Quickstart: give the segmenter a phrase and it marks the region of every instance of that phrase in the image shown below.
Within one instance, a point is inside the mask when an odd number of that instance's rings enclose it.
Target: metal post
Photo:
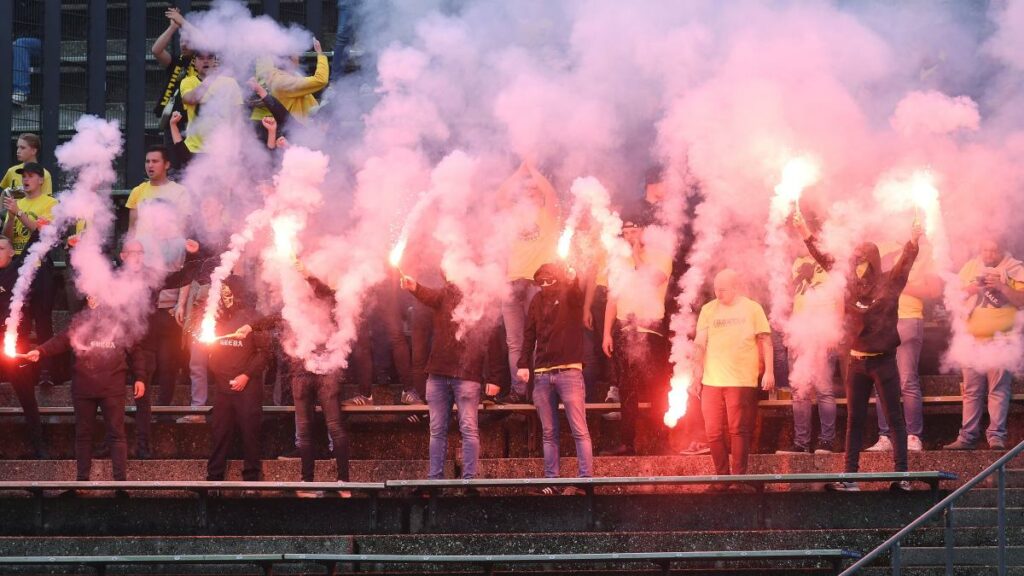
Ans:
[[[945,572],[947,576],[952,576],[953,570],[955,551],[955,537],[953,511],[952,505],[945,507],[944,516],[944,535],[945,557]]]
[[[1005,576],[1007,572],[1006,543],[1006,497],[1005,493],[1006,483],[1006,473],[1005,464],[998,468],[997,474],[998,478],[997,516],[998,520],[998,570],[1000,576]]]
[[[61,9],[60,0],[45,0],[43,16],[42,62],[42,126],[41,130],[42,148],[39,155],[44,163],[48,163],[56,186],[58,177],[54,155],[59,135],[60,106]]]
[[[263,5],[263,14],[277,20],[280,18],[280,4],[279,0],[264,0]]]
[[[898,540],[893,546],[891,552],[891,567],[893,576],[900,576],[902,563],[901,554],[901,544]]]
[[[0,77],[0,163],[5,166],[12,158],[11,134],[13,125],[12,120],[13,107],[12,102],[13,82],[11,73],[2,73]],[[13,69],[13,21],[14,15],[13,2],[0,2],[0,70],[9,71]]]
[[[125,136],[126,185],[131,186],[142,180],[144,175],[145,125],[147,112],[145,100],[146,2],[128,2],[128,21],[126,53],[127,94]]]
[[[312,32],[315,37],[319,38],[323,32],[322,28],[323,6],[322,0],[306,0],[306,28]]]
[[[86,113],[105,118],[106,67],[107,47],[107,0],[93,0],[89,3],[88,12],[87,65],[87,90]]]

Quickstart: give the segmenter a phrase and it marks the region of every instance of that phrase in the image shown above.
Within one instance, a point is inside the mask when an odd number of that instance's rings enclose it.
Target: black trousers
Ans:
[[[3,357],[0,361],[5,377],[10,381],[24,413],[29,434],[29,439],[35,452],[39,452],[42,448],[42,427],[38,403],[35,392],[39,376],[39,365],[22,359],[14,359]],[[16,348],[19,353],[24,353],[34,348],[28,338],[28,332],[21,330],[28,325],[23,321],[20,325]]]
[[[332,441],[336,464],[337,480],[349,481],[349,439],[342,420],[340,406],[340,380],[338,374],[318,375],[303,371],[293,377],[291,383],[295,406],[296,426],[300,448],[302,481],[310,482],[314,480],[316,457],[316,443],[312,433],[316,402],[321,405],[327,429]]]
[[[102,412],[106,428],[106,439],[110,452],[114,480],[126,481],[127,459],[127,442],[125,430],[125,394],[116,396],[100,397],[74,397],[73,402],[75,417],[75,448],[77,467],[77,480],[85,481],[90,479],[93,444],[92,439],[96,421],[96,412],[98,407]]]
[[[859,456],[863,446],[863,434],[868,404],[873,390],[877,392],[878,410],[884,410],[890,425],[895,471],[899,472],[908,471],[907,438],[906,426],[901,403],[901,388],[899,375],[894,352],[880,355],[860,358],[848,355],[848,365],[845,376],[846,395],[848,400],[848,413],[846,443],[846,472],[859,472]]]
[[[158,405],[172,405],[177,377],[182,364],[183,348],[182,328],[167,309],[158,309],[151,318],[151,324],[150,328],[155,346],[156,358],[156,368],[152,381],[159,386]]]
[[[614,358],[619,386],[621,409],[621,443],[630,448],[635,448],[636,430],[636,423],[639,417],[639,402],[641,396],[652,403],[651,416],[656,421],[655,428],[658,437],[655,443],[661,445],[667,441],[668,431],[661,422],[663,415],[667,408],[667,396],[670,376],[668,358],[669,353],[667,340],[661,335],[643,331],[639,331],[632,327],[624,328],[619,327],[614,333]]]
[[[208,463],[207,479],[213,481],[223,480],[226,473],[227,461],[236,432],[241,440],[244,461],[242,476],[245,481],[258,481],[261,476],[261,450],[260,433],[262,417],[262,378],[258,377],[251,378],[244,390],[240,392],[230,391],[228,380],[215,375],[210,382],[216,390],[211,414],[213,441],[213,450]]]
[[[414,389],[410,350],[403,328],[403,311],[397,282],[384,282],[373,287],[369,299],[370,305],[358,327],[358,335],[352,351],[356,382],[361,395],[368,396],[372,395],[373,373],[373,343],[375,330],[382,330],[390,347],[392,361],[401,383],[403,391]],[[420,394],[425,393],[425,378],[424,389]]]

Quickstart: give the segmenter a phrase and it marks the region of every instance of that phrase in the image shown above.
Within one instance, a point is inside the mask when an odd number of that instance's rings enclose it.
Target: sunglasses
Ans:
[[[548,287],[554,285],[556,282],[556,280],[552,278],[541,278],[536,281],[536,284],[541,287]]]

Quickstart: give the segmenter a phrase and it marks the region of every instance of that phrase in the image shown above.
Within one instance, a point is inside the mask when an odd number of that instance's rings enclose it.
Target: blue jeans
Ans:
[[[989,442],[996,440],[1005,442],[1007,437],[1006,424],[1010,406],[1012,377],[1008,370],[995,370],[984,373],[966,367],[963,371],[963,408],[962,425],[958,438],[963,443],[973,444],[979,440],[981,418],[985,408],[985,397],[987,392],[987,407],[990,420],[986,435]]]
[[[835,440],[836,406],[833,376],[836,359],[833,353],[824,358],[814,359],[816,363],[823,359],[825,363],[816,377],[793,379],[792,372],[789,383],[791,391],[794,422],[794,444],[804,447],[810,447],[812,427],[812,413],[811,390],[816,395],[820,422],[820,442],[830,443]],[[790,357],[790,365],[795,364],[796,360]]]
[[[342,481],[349,481],[349,440],[342,421],[340,406],[341,384],[337,374],[318,375],[307,372],[303,372],[292,377],[291,383],[295,406],[295,419],[298,438],[297,443],[302,461],[301,470],[302,481],[309,482],[314,480],[316,447],[312,434],[316,403],[321,405],[328,433],[332,441],[332,449],[336,462],[336,479]]]
[[[462,437],[462,479],[476,478],[480,448],[478,422],[477,416],[481,393],[481,383],[445,376],[429,374],[426,385],[426,399],[429,411],[429,466],[428,479],[442,479],[444,475],[444,463],[447,450],[447,437],[452,403],[457,405],[460,432]]]
[[[335,79],[341,77],[344,73],[346,53],[352,43],[356,17],[357,4],[358,0],[337,0],[337,24],[333,58],[331,65],[331,73]]]
[[[190,350],[189,367],[191,386],[191,406],[203,406],[208,405],[208,377],[209,345],[203,343],[192,337],[189,342]]]
[[[898,319],[898,332],[902,343],[896,350],[896,360],[900,378],[902,403],[908,435],[922,436],[923,430],[923,406],[921,386],[919,374],[919,364],[920,356],[923,345],[923,319]],[[889,436],[889,429],[884,410],[876,410],[880,435]]]
[[[585,386],[582,371],[577,369],[570,369],[552,373],[539,373],[535,375],[533,399],[542,428],[544,464],[544,474],[546,478],[554,478],[559,476],[560,465],[559,454],[559,429],[558,404],[560,399],[575,442],[578,464],[578,475],[582,478],[591,477],[593,468],[592,443],[587,424],[585,405]]]
[[[518,279],[510,282],[510,295],[502,301],[502,315],[505,328],[511,379],[511,391],[523,399],[527,398],[528,382],[521,382],[516,375],[518,362],[522,353],[526,316],[531,299],[539,290],[529,279]]]
[[[38,61],[41,57],[42,42],[39,38],[23,37],[15,40],[12,45],[13,71],[13,91],[17,93],[29,94],[31,89],[30,72],[32,59]]]

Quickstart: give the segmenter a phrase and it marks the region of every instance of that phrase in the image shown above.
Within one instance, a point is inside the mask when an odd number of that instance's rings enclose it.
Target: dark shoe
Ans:
[[[598,454],[601,456],[635,456],[636,453],[634,448],[621,444],[609,449],[603,450]]]
[[[905,480],[901,481],[895,481],[891,483],[889,488],[890,492],[899,493],[908,493],[913,491],[912,484],[908,481]]]
[[[825,485],[825,489],[828,491],[851,492],[859,492],[860,488],[856,482],[833,482]]]
[[[553,486],[545,486],[535,491],[534,494],[540,496],[551,496],[558,495],[559,491],[557,487]]]
[[[297,447],[292,449],[278,456],[277,459],[282,460],[297,460],[301,459],[301,455]]]
[[[959,439],[942,447],[946,450],[959,450],[957,451],[975,450],[976,448],[975,444],[971,443],[964,442]]]
[[[420,423],[424,421],[424,419],[421,415],[417,414],[413,414],[406,417],[406,419],[409,423],[416,424]]]
[[[370,396],[366,396],[359,394],[353,397],[346,400],[342,401],[342,405],[347,406],[369,406],[374,404],[372,395]]]
[[[495,399],[496,403],[501,404],[522,404],[526,403],[526,399],[521,397],[516,392],[510,392],[506,395]]]
[[[777,450],[776,450],[775,454],[810,454],[811,450],[809,446],[803,446],[798,444],[794,444],[786,448]]]
[[[401,395],[400,400],[401,404],[408,405],[424,405],[425,402],[420,396],[416,390],[405,390]]]
[[[991,439],[988,441],[988,445],[991,450],[998,450],[1002,451],[1006,450],[1006,444],[1003,440],[997,439]]]
[[[818,445],[814,451],[815,454],[830,454],[837,452],[833,441],[820,441]]]

